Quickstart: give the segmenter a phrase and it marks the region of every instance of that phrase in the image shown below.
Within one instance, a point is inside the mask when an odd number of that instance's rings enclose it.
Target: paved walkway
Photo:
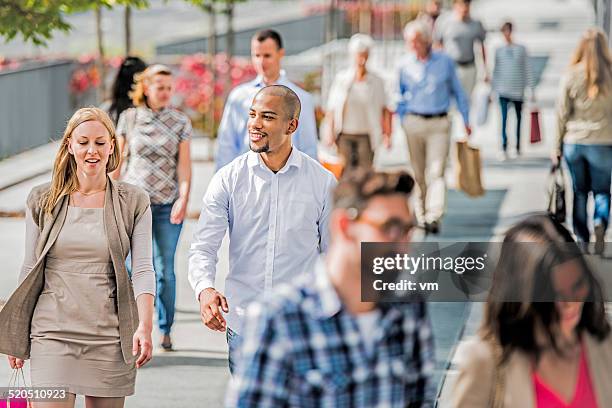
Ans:
[[[141,370],[138,377],[138,395],[127,400],[129,407],[164,406],[171,401],[192,407],[193,401],[201,401],[203,406],[220,406],[228,376],[226,365],[226,347],[223,335],[206,330],[200,322],[196,303],[186,278],[188,246],[195,226],[195,219],[186,221],[178,250],[177,265],[177,318],[174,335],[177,353],[157,352],[151,365]],[[541,187],[545,181],[545,163],[538,154],[527,148],[525,158],[502,166],[485,154],[483,176],[487,192],[484,197],[475,200],[467,198],[464,194],[451,189],[449,193],[448,211],[439,240],[487,240],[495,236],[500,228],[513,221],[527,210],[543,209],[544,199]],[[471,312],[469,305],[464,303],[432,303],[430,308],[436,341],[437,364],[435,382],[441,385],[452,353],[463,332],[465,322]],[[0,245],[5,274],[0,275],[0,298],[8,296],[16,283],[16,276],[23,254],[23,224],[21,219],[0,218]],[[197,139],[194,143],[194,181],[190,213],[197,214],[203,194],[213,171],[213,164],[197,160],[198,153],[204,149]],[[51,178],[49,173],[0,191],[0,210],[9,209],[14,212],[23,211],[23,204],[30,187]],[[218,285],[222,287],[227,267],[227,241],[221,248]],[[495,150],[494,146],[487,148],[489,143],[495,144],[494,132],[484,138],[483,152]],[[0,379],[9,370],[0,362]],[[448,173],[449,186],[453,186],[453,172],[451,167]],[[403,149],[400,133],[395,143],[397,149]],[[51,162],[54,149],[49,149],[50,155],[44,161]]]
[[[532,146],[525,143],[523,158],[501,164],[495,160],[499,142],[499,115],[496,104],[492,104],[488,124],[478,130],[471,141],[481,147],[483,159],[483,179],[487,192],[480,199],[471,199],[454,190],[454,173],[452,165],[447,174],[450,188],[447,215],[442,226],[442,234],[436,239],[442,241],[481,241],[498,239],[506,228],[531,212],[544,210],[547,173],[549,163],[547,159],[555,133],[552,105],[560,72],[565,65],[584,25],[587,1],[577,0],[558,1],[543,0],[535,7],[531,0],[516,0],[511,3],[499,0],[482,0],[475,4],[475,12],[489,28],[498,26],[502,16],[511,16],[517,24],[517,37],[535,52],[546,53],[548,60],[538,92],[542,107],[544,143]],[[197,305],[186,278],[188,246],[195,228],[195,219],[189,219],[185,224],[178,250],[177,263],[177,316],[174,337],[177,353],[164,353],[157,350],[153,362],[139,372],[137,383],[138,395],[128,399],[127,407],[221,406],[228,377],[226,366],[226,347],[223,335],[209,331],[200,322]],[[464,336],[473,334],[480,321],[481,308],[479,304],[453,303],[432,303],[430,309],[436,340],[437,365],[435,378],[443,397],[453,380],[454,370],[448,368],[457,344]],[[20,214],[28,192],[32,186],[50,179],[49,172],[56,146],[46,146],[0,163],[0,214]],[[23,223],[20,218],[0,218],[0,253],[5,273],[0,274],[0,298],[7,297],[16,283],[16,277],[23,255]],[[194,182],[189,211],[193,216],[198,214],[202,197],[213,172],[213,164],[204,161],[206,147],[202,139],[194,141]],[[396,129],[392,151],[379,153],[376,163],[381,167],[404,167],[408,165],[405,139],[400,130]],[[221,289],[227,268],[227,242],[223,243],[220,254],[218,285]],[[551,18],[548,10],[554,10],[560,25],[556,31],[542,31],[540,22]],[[0,362],[0,378],[8,377],[8,367]],[[490,34],[491,47],[500,39],[498,35]],[[527,137],[529,120],[524,120],[523,136]],[[29,181],[18,183],[21,178]]]

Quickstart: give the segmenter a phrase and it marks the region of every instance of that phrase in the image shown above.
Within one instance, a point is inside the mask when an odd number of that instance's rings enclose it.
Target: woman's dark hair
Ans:
[[[576,329],[576,333],[588,332],[601,341],[609,335],[610,329],[606,316],[603,290],[568,230],[561,224],[547,215],[533,215],[515,225],[507,231],[502,245],[501,254],[494,273],[492,287],[486,304],[483,322],[480,333],[485,340],[490,340],[502,347],[502,359],[506,359],[512,351],[520,350],[534,356],[537,360],[544,349],[550,347],[562,355],[554,328],[559,323],[559,316],[555,302],[556,295],[552,277],[553,271],[557,266],[571,261],[581,269],[583,282],[588,286],[588,294],[584,300],[581,317]],[[537,330],[544,334],[545,345],[535,340]]]
[[[132,86],[134,83],[134,75],[145,70],[147,66],[143,60],[137,57],[129,56],[124,60],[119,69],[112,87],[111,102],[109,113],[116,125],[119,117],[123,111],[133,106],[133,105],[128,93],[132,90]]]

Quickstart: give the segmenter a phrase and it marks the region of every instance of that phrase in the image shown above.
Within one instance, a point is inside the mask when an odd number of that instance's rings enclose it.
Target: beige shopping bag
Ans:
[[[469,145],[467,141],[456,141],[456,153],[457,163],[456,167],[457,183],[457,188],[461,190],[471,197],[478,197],[483,195],[484,191],[481,180],[481,162],[479,149]]]

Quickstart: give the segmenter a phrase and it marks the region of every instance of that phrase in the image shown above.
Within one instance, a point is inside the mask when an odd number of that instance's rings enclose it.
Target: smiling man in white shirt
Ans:
[[[273,85],[260,89],[250,107],[248,125],[250,151],[238,157],[215,174],[206,192],[198,226],[190,252],[189,279],[199,301],[202,320],[211,330],[226,331],[229,348],[229,367],[233,369],[233,353],[238,340],[243,316],[248,305],[278,284],[292,282],[295,278],[311,271],[319,254],[326,251],[329,242],[328,223],[331,206],[331,196],[336,183],[334,176],[314,160],[292,146],[291,136],[297,130],[300,111],[300,100],[293,90],[281,85]],[[225,295],[215,289],[217,253],[228,227],[230,240],[229,249],[230,269],[225,282]]]
[[[277,31],[266,29],[256,33],[251,40],[251,62],[258,75],[254,80],[239,85],[230,92],[227,99],[217,134],[217,140],[218,150],[216,156],[216,169],[218,170],[240,155],[248,151],[249,140],[248,135],[247,122],[250,103],[257,92],[263,87],[276,84],[285,86],[293,90],[299,97],[301,106],[299,118],[300,126],[292,135],[293,143],[298,149],[316,160],[317,156],[317,127],[315,117],[315,105],[310,94],[288,79],[285,71],[281,69],[282,61],[285,54],[282,37]]]

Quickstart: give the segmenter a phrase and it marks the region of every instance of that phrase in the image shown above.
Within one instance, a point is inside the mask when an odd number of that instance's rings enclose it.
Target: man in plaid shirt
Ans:
[[[315,267],[315,278],[282,288],[261,303],[253,303],[248,311],[237,369],[228,389],[227,406],[234,407],[417,407],[431,406],[428,379],[434,368],[434,353],[432,333],[425,303],[374,303],[361,301],[361,278],[360,251],[362,242],[396,242],[407,241],[414,222],[407,199],[415,183],[407,173],[386,174],[358,169],[340,181],[334,195],[334,208],[330,221],[331,243],[327,254]]]

